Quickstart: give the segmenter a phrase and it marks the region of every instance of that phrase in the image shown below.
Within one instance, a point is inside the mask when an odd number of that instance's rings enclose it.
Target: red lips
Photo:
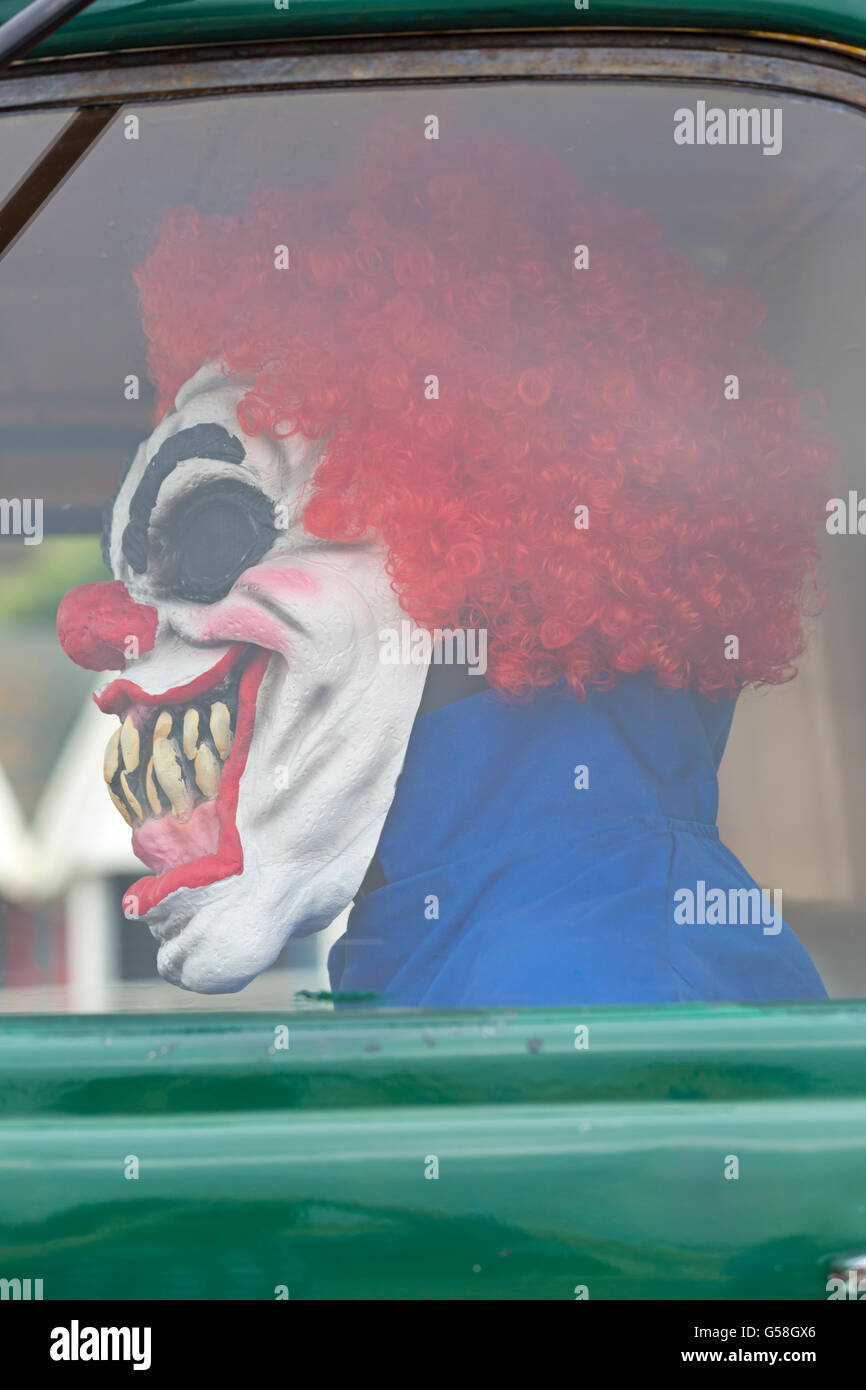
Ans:
[[[157,876],[142,878],[132,885],[122,900],[127,917],[143,916],[171,893],[181,888],[199,888],[242,872],[244,863],[243,850],[236,822],[240,780],[246,765],[253,734],[258,690],[268,665],[270,653],[262,649],[254,650],[240,678],[237,727],[231,751],[221,776],[216,802],[219,837],[217,851],[177,866]],[[188,698],[218,683],[231,664],[251,649],[242,645],[230,652],[213,668],[189,685],[156,696],[145,693],[128,681],[112,682],[98,702],[103,709],[108,704],[114,711],[133,702],[162,703],[183,695]]]
[[[189,703],[199,695],[218,685],[237,662],[252,649],[246,643],[236,644],[213,666],[188,683],[157,693],[144,692],[137,684],[126,679],[114,680],[100,693],[93,697],[99,709],[104,713],[122,716],[131,705],[159,707]]]
[[[187,684],[159,693],[146,692],[129,679],[115,679],[95,699],[101,711],[122,716],[131,706],[180,705],[218,685],[240,659],[250,657],[240,679],[238,718],[232,750],[222,771],[216,802],[218,840],[217,851],[134,883],[123,899],[127,916],[142,916],[171,893],[182,887],[197,888],[242,872],[244,857],[236,822],[239,783],[246,764],[253,733],[258,689],[268,664],[270,652],[236,643],[215,665]],[[128,660],[154,649],[159,616],[155,608],[135,602],[121,581],[106,581],[79,586],[68,593],[61,602],[57,617],[57,631],[63,649],[74,662],[88,670],[124,670]]]

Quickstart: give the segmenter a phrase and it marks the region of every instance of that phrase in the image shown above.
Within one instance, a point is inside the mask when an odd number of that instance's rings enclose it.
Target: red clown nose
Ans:
[[[79,586],[67,592],[60,605],[57,617],[57,633],[64,651],[78,665],[90,670],[124,670],[127,655],[145,653],[153,648],[159,615],[153,607],[135,603],[122,581],[103,581]]]

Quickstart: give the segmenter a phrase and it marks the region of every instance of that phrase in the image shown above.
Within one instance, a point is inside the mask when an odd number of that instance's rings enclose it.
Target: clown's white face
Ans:
[[[205,992],[237,991],[275,960],[287,938],[326,927],[353,898],[367,870],[391,802],[427,672],[422,665],[383,665],[379,632],[406,620],[385,572],[385,555],[377,544],[340,545],[316,540],[303,530],[300,517],[323,446],[297,436],[280,441],[243,434],[235,410],[244,392],[209,365],[182,387],[173,410],[139,449],[113,506],[109,543],[112,570],[138,604],[155,608],[158,621],[153,647],[127,661],[124,675],[99,691],[98,704],[122,720],[105,759],[109,786],[133,825],[134,851],[158,875],[138,881],[123,900],[127,916],[144,916],[159,945],[159,973],[185,988]]]

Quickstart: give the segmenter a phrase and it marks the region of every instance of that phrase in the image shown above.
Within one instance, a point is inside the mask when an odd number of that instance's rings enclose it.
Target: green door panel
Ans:
[[[823,1298],[828,1256],[866,1241],[866,1101],[850,1101],[801,1103],[650,1103],[645,1105],[409,1107],[276,1115],[226,1115],[219,1119],[78,1121],[63,1127],[9,1123],[3,1136],[3,1270],[44,1280],[45,1298],[272,1298],[282,1284],[292,1298],[573,1298],[579,1284],[595,1299]],[[739,1180],[723,1177],[730,1154],[740,1158]],[[122,1177],[129,1154],[140,1160],[138,1179]],[[435,1156],[439,1178],[424,1178]]]
[[[356,36],[379,33],[430,32],[481,29],[494,30],[615,27],[755,30],[780,34],[802,34],[854,44],[866,44],[866,7],[861,0],[672,0],[650,5],[644,0],[593,0],[582,10],[570,0],[422,0],[385,0],[374,6],[359,5],[353,0],[281,0],[280,5],[255,3],[251,0],[168,0],[164,3],[132,3],[128,0],[99,0],[43,42],[34,52],[39,57],[95,51],[175,45],[270,40],[276,42],[313,37]],[[0,22],[22,8],[21,0],[0,0]]]
[[[866,1246],[866,1005],[856,1003],[458,1014],[327,1014],[5,1019],[0,1026],[0,1277],[43,1279],[45,1298],[272,1298],[283,1287],[291,1298],[573,1298],[581,1285],[591,1298],[822,1299],[831,1258]]]

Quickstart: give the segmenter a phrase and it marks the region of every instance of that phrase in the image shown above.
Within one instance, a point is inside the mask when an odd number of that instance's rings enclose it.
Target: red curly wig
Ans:
[[[516,699],[564,679],[578,695],[649,668],[664,687],[694,689],[710,697],[789,678],[803,645],[802,618],[834,451],[805,414],[789,373],[752,340],[764,312],[750,291],[710,286],[647,214],[583,192],[568,169],[553,157],[495,136],[439,147],[381,132],[368,142],[369,161],[354,174],[297,193],[264,189],[240,217],[201,216],[193,206],[174,209],[162,224],[152,253],[135,271],[161,414],[181,386],[206,360],[217,359],[231,378],[254,378],[237,414],[245,432],[328,438],[303,521],[315,536],[343,541],[378,533],[387,547],[393,584],[407,613],[425,627],[483,626],[488,629],[488,681]],[[724,379],[735,372],[741,399],[725,400]],[[725,660],[724,638],[739,637],[739,660]],[[289,246],[289,269],[275,269],[275,247]],[[589,268],[575,269],[574,248],[589,247]],[[426,399],[425,380],[439,379],[439,399]],[[589,508],[586,530],[574,524],[580,506]]]

